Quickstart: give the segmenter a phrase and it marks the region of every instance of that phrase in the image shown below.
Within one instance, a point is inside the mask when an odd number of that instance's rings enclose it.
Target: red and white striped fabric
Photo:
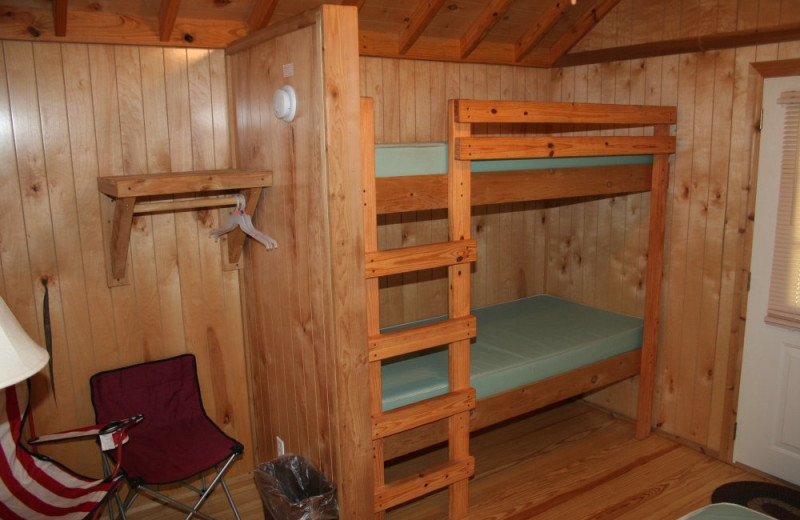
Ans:
[[[0,520],[38,520],[43,519],[83,520],[96,511],[102,502],[120,483],[120,477],[113,480],[94,480],[77,474],[49,459],[30,452],[19,442],[28,405],[28,384],[24,382],[5,389],[0,404],[0,449],[2,453],[0,460]]]

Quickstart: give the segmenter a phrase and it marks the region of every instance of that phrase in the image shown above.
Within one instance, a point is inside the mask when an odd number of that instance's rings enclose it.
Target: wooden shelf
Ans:
[[[233,205],[231,200],[217,197],[203,198],[221,192],[237,190],[245,197],[248,210],[251,215],[255,212],[262,188],[272,186],[272,171],[254,170],[217,170],[209,171],[98,177],[98,190],[114,199],[114,204],[109,252],[111,260],[109,282],[123,280],[125,276],[132,223],[134,214],[147,212],[164,211]],[[237,228],[228,235],[228,259],[232,264],[238,261],[244,244],[245,234]],[[137,203],[142,197],[171,195],[192,194],[201,196],[196,199],[176,201],[162,201],[157,204]]]

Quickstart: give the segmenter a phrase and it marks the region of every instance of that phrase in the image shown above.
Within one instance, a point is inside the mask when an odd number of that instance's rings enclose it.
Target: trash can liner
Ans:
[[[289,454],[258,465],[254,473],[257,488],[261,496],[265,509],[273,520],[335,520],[339,518],[335,486],[306,459],[297,455]]]

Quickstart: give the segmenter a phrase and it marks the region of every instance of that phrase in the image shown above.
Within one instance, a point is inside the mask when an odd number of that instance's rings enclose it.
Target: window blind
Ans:
[[[785,105],[785,114],[782,150],[778,209],[776,231],[767,315],[765,321],[800,329],[800,155],[799,151],[800,139],[800,90],[781,93],[777,103]]]

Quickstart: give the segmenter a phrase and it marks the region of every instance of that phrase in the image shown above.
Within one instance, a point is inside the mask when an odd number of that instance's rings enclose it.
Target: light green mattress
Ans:
[[[432,142],[434,143],[391,144],[377,145],[375,151],[376,177],[440,174],[447,172],[447,143]],[[472,160],[471,171],[479,172],[568,168],[592,166],[606,166],[640,164],[652,164],[652,155],[634,155],[630,156],[607,156],[496,160]]]
[[[763,520],[772,519],[770,517],[739,505],[726,503],[719,503],[708,506],[682,517],[678,520]]]
[[[471,345],[471,385],[475,388],[478,399],[496,394],[559,374],[620,354],[641,348],[643,319],[601,310],[548,295],[536,295],[515,301],[472,310],[477,319],[477,337]],[[443,348],[436,351],[399,360],[386,361],[382,367],[383,391],[383,409],[388,410],[446,393],[448,385],[447,351]],[[420,322],[404,326],[424,324]]]

